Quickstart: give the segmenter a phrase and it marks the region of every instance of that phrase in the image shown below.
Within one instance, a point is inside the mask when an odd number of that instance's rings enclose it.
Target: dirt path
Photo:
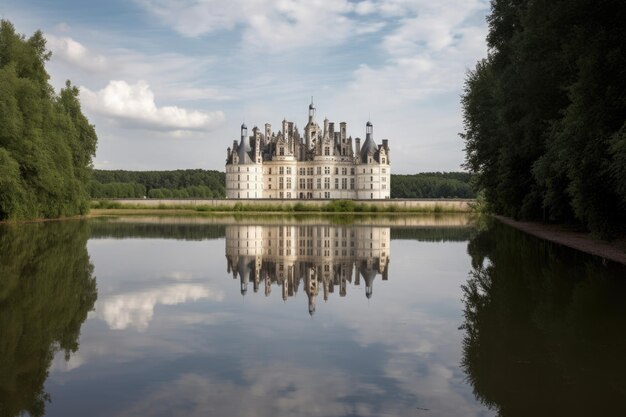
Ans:
[[[516,221],[510,218],[501,216],[493,216],[500,221],[522,231],[540,238],[613,261],[621,263],[626,265],[626,239],[618,240],[614,242],[608,242],[592,238],[589,234],[568,230],[562,226],[554,225],[549,225],[541,223]]]

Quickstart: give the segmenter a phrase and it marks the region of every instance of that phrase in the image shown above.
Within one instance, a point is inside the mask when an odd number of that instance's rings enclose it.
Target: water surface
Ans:
[[[54,222],[0,228],[0,416],[31,415],[68,416],[477,416],[626,414],[626,360],[626,290],[624,268],[551,245],[498,224],[475,228],[464,217],[442,216],[410,220],[367,218],[358,222],[284,219],[230,220],[155,218]]]

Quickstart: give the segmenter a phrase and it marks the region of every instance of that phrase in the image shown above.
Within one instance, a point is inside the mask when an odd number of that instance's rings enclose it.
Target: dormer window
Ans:
[[[325,148],[324,152],[325,156],[329,156],[330,155],[330,151],[329,147],[325,147]]]

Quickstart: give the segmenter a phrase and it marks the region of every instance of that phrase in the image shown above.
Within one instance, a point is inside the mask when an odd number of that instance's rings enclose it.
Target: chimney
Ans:
[[[357,137],[355,140],[356,153],[355,157],[356,155],[357,159],[358,157],[360,162],[360,158],[361,149],[360,138]]]

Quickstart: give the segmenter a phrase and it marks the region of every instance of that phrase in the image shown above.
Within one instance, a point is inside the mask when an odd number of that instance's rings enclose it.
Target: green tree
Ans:
[[[49,77],[44,66],[51,55],[46,49],[46,42],[41,32],[37,31],[28,39],[16,33],[13,24],[3,19],[0,24],[0,162],[3,166],[2,179],[8,186],[0,188],[0,220],[42,217],[55,217],[86,213],[88,206],[87,186],[91,172],[91,160],[95,153],[97,138],[94,129],[81,112],[78,97],[78,89],[68,82],[57,97],[48,81]]]
[[[624,136],[621,132],[625,124],[626,92],[626,47],[623,41],[626,31],[626,12],[622,1],[560,0],[494,0],[488,17],[489,31],[487,39],[490,50],[488,58],[479,62],[474,70],[468,73],[462,98],[466,166],[474,176],[475,188],[483,193],[491,211],[517,218],[540,219],[557,222],[579,223],[597,235],[611,237],[626,233]]]
[[[0,226],[0,336],[0,416],[12,417],[27,414],[31,416],[41,416],[45,414],[45,403],[52,400],[44,390],[44,386],[52,360],[57,352],[64,352],[66,361],[72,353],[77,351],[81,326],[94,306],[97,296],[96,282],[86,245],[89,234],[88,223],[72,221],[20,225]]]

